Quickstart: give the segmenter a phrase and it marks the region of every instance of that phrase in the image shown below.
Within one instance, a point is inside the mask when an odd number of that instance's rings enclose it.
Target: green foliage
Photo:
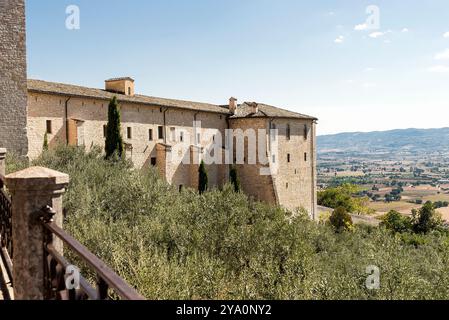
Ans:
[[[235,193],[232,185],[200,195],[194,190],[185,189],[182,193],[159,179],[157,173],[151,169],[135,170],[125,161],[116,162],[105,160],[99,148],[87,153],[82,148],[60,147],[43,154],[33,165],[40,165],[68,173],[72,179],[64,198],[64,205],[67,210],[64,228],[102,259],[148,299],[250,299],[311,299],[315,300],[340,299],[449,299],[449,237],[438,233],[421,234],[409,238],[407,243],[384,228],[354,228],[353,232],[336,233],[331,226],[310,221],[303,214],[293,215],[281,208],[252,201],[242,193]],[[366,290],[366,267],[370,265],[378,266],[381,271],[381,286],[379,290]],[[82,267],[83,274],[91,281],[96,280],[68,249],[65,254],[70,261]]]
[[[204,161],[202,161],[199,167],[198,173],[199,175],[199,181],[198,190],[200,194],[202,194],[207,191],[208,187],[208,176],[205,165]]]
[[[8,152],[6,156],[6,174],[8,174],[16,172],[26,168],[29,166],[28,160],[25,158],[19,156],[12,152]]]
[[[48,134],[46,131],[44,135],[43,149],[44,153],[46,150],[47,152],[49,148],[48,139]]]
[[[335,228],[336,232],[339,232],[348,231],[353,229],[353,222],[351,217],[347,212],[345,207],[339,207],[334,210],[329,219],[330,224]]]
[[[444,208],[449,206],[449,202],[447,201],[438,201],[434,202],[434,207],[435,209]]]
[[[409,232],[412,228],[412,222],[410,218],[405,216],[394,210],[392,210],[389,212],[383,217],[381,225],[382,226],[386,227],[387,229],[397,233]]]
[[[106,158],[110,159],[114,157],[122,158],[124,149],[123,143],[123,139],[121,133],[121,116],[120,111],[118,105],[117,98],[114,96],[110,102],[108,109],[108,121],[106,133],[106,141],[105,146]]]
[[[412,210],[413,224],[413,230],[417,233],[427,233],[442,226],[442,220],[440,216],[436,212],[434,206],[432,202],[428,201],[424,205],[421,209],[417,210],[416,209]]]
[[[360,193],[360,189],[357,186],[348,184],[344,184],[334,188],[330,188],[324,191],[318,192],[318,204],[325,207],[334,208],[343,207],[347,212],[360,214],[363,213],[372,213],[370,209],[368,208],[369,198],[365,196],[361,197],[356,197],[356,195]]]
[[[235,193],[236,192],[240,192],[241,188],[240,181],[238,175],[237,170],[235,166],[232,166],[230,172],[230,181],[234,188]]]

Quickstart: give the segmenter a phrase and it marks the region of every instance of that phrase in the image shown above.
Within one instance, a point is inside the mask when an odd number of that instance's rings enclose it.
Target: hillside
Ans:
[[[361,133],[363,132],[345,133],[330,135],[318,136],[318,153],[351,153],[374,154],[384,153],[403,154],[432,153],[449,153],[449,128],[443,128],[439,129],[409,129]]]

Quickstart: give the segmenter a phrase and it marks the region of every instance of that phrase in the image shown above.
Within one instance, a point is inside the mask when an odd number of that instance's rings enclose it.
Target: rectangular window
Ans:
[[[46,124],[47,126],[46,130],[48,131],[45,131],[49,134],[53,133],[52,132],[51,124],[51,120],[47,120]]]
[[[151,129],[149,129],[149,141],[153,141],[153,130]]]
[[[103,125],[103,135],[105,139],[107,135],[107,125]]]
[[[197,135],[197,144],[200,144],[201,142],[201,135],[199,132]]]
[[[182,130],[180,133],[180,142],[183,142],[184,140],[184,133]]]
[[[128,87],[128,94],[130,97],[131,93],[131,87]]]
[[[151,166],[153,166],[153,167],[157,165],[157,158],[153,157],[151,159]]]
[[[290,124],[287,124],[286,133],[286,139],[289,140],[291,139],[291,131]]]
[[[131,127],[127,127],[127,137],[128,139],[132,139],[132,128]]]
[[[171,140],[173,142],[177,141],[176,140],[176,128],[172,127],[170,128]]]
[[[287,154],[287,162],[290,163],[291,161],[291,155],[289,154]]]
[[[309,130],[307,125],[304,125],[304,139],[307,140],[308,138],[308,136]]]
[[[47,120],[46,123],[46,133],[48,134],[52,134],[52,122],[51,120]]]
[[[307,162],[308,155],[306,154],[308,153],[304,153],[304,161]]]
[[[290,188],[289,187],[289,183],[286,183],[286,189]]]
[[[158,139],[164,139],[163,128],[163,126],[159,126],[158,129]]]

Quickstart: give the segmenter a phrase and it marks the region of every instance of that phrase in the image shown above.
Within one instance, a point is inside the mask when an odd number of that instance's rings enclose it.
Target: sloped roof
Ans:
[[[216,105],[211,104],[187,101],[154,97],[139,95],[129,96],[117,93],[113,93],[100,89],[90,88],[79,86],[36,80],[28,80],[28,91],[35,92],[80,97],[109,100],[116,95],[119,102],[123,102],[153,105],[162,107],[166,107],[186,109],[196,111],[201,111],[224,114],[229,114],[229,109]]]
[[[109,100],[115,96],[121,102],[151,105],[153,106],[184,109],[195,111],[199,111],[230,115],[228,106],[223,106],[205,103],[155,97],[140,95],[129,96],[117,93],[108,92],[102,89],[91,88],[80,86],[29,79],[27,84],[29,92],[34,92],[84,98],[88,98]],[[259,103],[257,105],[259,110],[257,114],[252,113],[253,109],[251,105],[255,103],[246,102],[238,106],[236,113],[230,118],[255,118],[259,117],[280,118],[291,118],[317,120],[316,118],[268,105]]]
[[[234,115],[231,116],[231,118],[258,118],[262,117],[277,118],[292,118],[303,119],[318,120],[317,118],[310,116],[290,111],[276,107],[260,103],[252,102],[245,102],[242,104],[238,105],[237,109]],[[258,109],[258,113],[253,113],[254,108],[252,106],[257,105]]]
[[[134,82],[135,80],[133,78],[129,77],[116,77],[118,78],[113,78],[105,80],[105,82],[111,82],[116,81],[127,80],[132,81]]]

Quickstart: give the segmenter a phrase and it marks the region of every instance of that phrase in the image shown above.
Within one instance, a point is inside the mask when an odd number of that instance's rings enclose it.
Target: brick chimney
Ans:
[[[134,79],[133,79],[129,77],[125,77],[121,78],[117,78],[109,79],[105,81],[105,90],[111,92],[125,95],[130,96],[134,96]]]
[[[259,109],[258,103],[254,102],[250,103],[249,104],[251,108],[251,113],[255,114],[258,113]]]
[[[238,100],[236,98],[232,97],[229,100],[229,109],[232,114],[235,114],[237,107],[237,102]]]

